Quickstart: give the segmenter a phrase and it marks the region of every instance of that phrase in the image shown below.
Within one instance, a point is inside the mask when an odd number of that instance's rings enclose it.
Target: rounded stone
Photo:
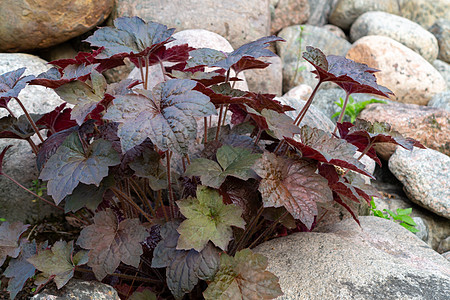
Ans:
[[[450,64],[450,20],[446,19],[438,19],[429,30],[432,34],[434,34],[437,39],[439,47],[439,54],[438,58]]]
[[[375,11],[377,12],[368,12],[363,14],[355,21],[351,27],[350,34],[351,39],[353,42],[365,36],[374,35],[389,37],[399,42],[423,56],[427,61],[431,63],[437,58],[439,50],[438,46],[438,42],[434,35],[416,23],[415,23],[408,19],[384,12]]]
[[[397,0],[340,0],[336,5],[329,18],[329,22],[345,30],[349,29],[351,25],[358,17],[366,12],[371,11],[382,11],[390,13],[399,15],[399,9],[398,5]]]
[[[449,18],[450,12],[450,1],[446,0],[399,0],[394,2],[396,2],[399,8],[400,15],[413,21],[428,29],[428,28],[434,24],[437,19],[442,18]]]
[[[104,22],[111,12],[114,2],[113,0],[59,0],[53,1],[45,0],[37,1],[15,0],[13,4],[9,1],[0,1],[0,41],[0,51],[5,52],[20,52],[26,50],[30,50],[46,48],[61,43],[86,32],[98,25]]]
[[[375,73],[378,84],[385,86],[396,94],[390,98],[400,102],[424,105],[436,94],[446,90],[446,82],[440,73],[420,55],[402,44],[388,37],[382,36],[366,36],[354,42],[346,57],[355,61],[366,64],[371,67],[382,71]]]

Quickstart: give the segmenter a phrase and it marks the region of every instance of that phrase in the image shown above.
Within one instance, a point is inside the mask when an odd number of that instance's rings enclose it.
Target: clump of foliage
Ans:
[[[416,227],[417,225],[410,215],[412,212],[412,208],[401,209],[399,208],[394,212],[390,210],[386,209],[381,210],[377,209],[375,202],[372,197],[369,209],[372,215],[374,216],[393,221],[404,227],[413,233],[416,233],[420,231]]]
[[[195,49],[187,45],[169,46],[174,29],[135,17],[115,19],[114,27],[100,28],[86,41],[96,48],[92,53],[80,53],[73,59],[65,59],[51,62],[55,67],[38,76],[23,76],[24,68],[0,75],[0,106],[8,110],[10,115],[0,120],[0,138],[26,139],[36,155],[41,180],[45,181],[49,200],[31,191],[36,197],[61,210],[80,223],[80,235],[76,241],[58,241],[53,246],[26,238],[27,224],[3,222],[0,227],[0,263],[10,256],[5,275],[9,280],[8,290],[12,299],[37,272],[34,283],[40,288],[52,279],[61,288],[76,274],[90,272],[98,279],[114,285],[124,298],[135,299],[199,298],[212,299],[248,298],[271,299],[282,294],[277,277],[266,270],[267,258],[250,250],[265,240],[294,232],[313,230],[320,218],[318,211],[334,201],[346,208],[359,221],[349,204],[369,200],[375,193],[359,176],[371,176],[359,160],[365,153],[377,160],[372,146],[379,142],[392,142],[408,149],[421,144],[393,133],[386,124],[362,122],[338,124],[339,136],[301,123],[320,84],[327,81],[335,82],[348,93],[367,92],[388,96],[389,90],[376,84],[375,70],[342,57],[326,56],[318,49],[308,47],[303,57],[315,66],[319,82],[307,103],[294,121],[284,113],[293,108],[282,104],[271,95],[234,89],[238,74],[244,70],[268,67],[258,58],[275,55],[266,46],[283,39],[273,36],[265,37],[244,45],[230,53],[205,48]],[[44,115],[25,114],[17,117],[7,107],[12,98],[19,102],[18,93],[27,84],[41,85],[53,89],[65,102]],[[124,64],[125,57],[140,69],[141,80],[126,80],[108,85],[102,72]],[[149,67],[157,65],[165,78],[162,82],[149,82]],[[37,145],[30,137],[37,133],[41,143]],[[0,167],[8,147],[0,153]],[[19,184],[7,174],[0,168],[0,174]],[[363,152],[359,158],[354,158],[357,150]]]
[[[344,112],[344,116],[346,115],[350,117],[350,122],[353,123],[355,122],[357,117],[362,110],[369,104],[376,103],[381,103],[385,104],[388,102],[382,100],[374,99],[374,98],[366,101],[356,102],[355,102],[353,97],[349,95],[349,100],[347,104],[346,108]],[[333,119],[340,115],[342,113],[344,106],[344,100],[341,98],[339,98],[339,102],[333,102],[341,108],[341,111],[334,114],[330,117]]]

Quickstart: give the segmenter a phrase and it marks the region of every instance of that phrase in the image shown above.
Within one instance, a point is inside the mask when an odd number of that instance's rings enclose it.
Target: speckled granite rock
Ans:
[[[394,175],[403,183],[405,192],[410,200],[422,206],[439,215],[450,219],[450,190],[448,184],[450,181],[450,157],[437,151],[430,149],[423,149],[415,148],[411,151],[398,147],[389,160],[389,168]]]
[[[429,62],[431,63],[437,58],[439,50],[438,41],[435,36],[416,23],[402,17],[384,12],[377,11],[375,12],[367,12],[357,18],[351,27],[350,34],[351,40],[355,41],[362,37],[372,35],[376,35],[389,37],[399,42],[418,53]]]
[[[404,228],[393,222],[376,217],[360,217],[361,228],[351,218],[332,225],[319,232],[303,232],[272,240],[256,247],[255,251],[268,257],[269,266],[267,270],[277,275],[284,295],[277,298],[286,300],[303,299],[315,300],[332,299],[446,299],[450,291],[450,262],[430,248],[421,240]]]
[[[66,285],[59,290],[49,289],[51,290],[45,290],[36,295],[31,298],[33,300],[63,300],[67,299],[88,300],[120,300],[117,291],[111,286],[95,281],[84,281],[76,279],[71,279]]]
[[[427,0],[398,0],[400,15],[413,21],[419,24],[425,28],[428,28],[433,25],[436,20],[440,18],[447,18],[450,14],[450,1],[446,0],[435,0],[431,1]]]
[[[429,31],[436,36],[438,42],[439,48],[439,54],[438,58],[450,64],[450,19],[439,19],[430,27]]]

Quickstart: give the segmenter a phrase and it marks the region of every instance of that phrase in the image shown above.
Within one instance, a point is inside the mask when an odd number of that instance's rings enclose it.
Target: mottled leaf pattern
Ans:
[[[167,222],[161,229],[162,240],[155,249],[152,263],[152,267],[160,268],[167,267],[166,272],[168,286],[175,298],[180,299],[187,293],[191,291],[198,282],[199,279],[206,280],[211,280],[218,269],[219,263],[219,252],[210,242],[200,253],[193,249],[189,250],[175,250],[179,236],[177,229],[180,223],[179,221]]]
[[[3,222],[0,226],[0,266],[3,264],[7,256],[15,258],[19,255],[20,251],[19,244],[19,239],[23,232],[25,232],[30,225],[25,225],[21,222],[17,222],[11,223],[7,222]]]
[[[215,188],[219,188],[220,186],[225,180],[227,176],[231,176],[246,180],[252,176],[251,172],[251,168],[256,160],[260,158],[260,154],[252,154],[250,150],[242,148],[234,147],[227,145],[225,145],[218,149],[216,155],[218,163],[209,159],[201,158],[193,160],[187,169],[185,174],[188,176],[200,176],[203,185],[209,186]]]
[[[267,258],[260,254],[254,253],[249,249],[245,249],[236,253],[235,258],[223,253],[220,258],[220,269],[216,274],[213,281],[208,284],[208,288],[204,291],[203,295],[206,300],[230,300],[273,299],[283,295],[277,277],[273,274],[266,270],[267,266]]]
[[[294,160],[278,157],[274,153],[265,152],[260,160],[256,163],[254,168],[256,172],[262,179],[260,183],[259,190],[262,196],[264,207],[277,207],[284,206],[287,210],[294,218],[299,220],[310,229],[318,213],[317,206],[317,202],[323,202],[332,201],[332,194],[325,179],[321,176],[316,174],[316,165],[306,160]]]
[[[197,191],[197,198],[190,197],[184,200],[176,201],[180,211],[187,219],[181,223],[177,230],[180,234],[177,245],[177,249],[184,249],[189,250],[193,248],[197,251],[201,251],[207,245],[208,241],[212,241],[215,245],[223,250],[226,250],[229,242],[233,236],[231,226],[235,226],[241,228],[245,228],[245,222],[242,218],[242,209],[234,204],[226,205],[223,202],[222,197],[216,190],[210,189],[204,186],[198,186]]]
[[[16,70],[5,73],[0,75],[0,107],[6,108],[10,99],[18,96],[20,92],[26,85],[29,81],[35,78],[33,75],[27,76],[22,76],[26,69],[25,67]]]
[[[100,139],[93,142],[85,152],[84,148],[76,131],[68,136],[55,153],[49,158],[42,171],[39,178],[48,181],[47,186],[48,194],[52,196],[56,204],[59,204],[62,199],[67,195],[71,194],[72,192],[79,183],[99,185],[103,178],[108,175],[108,167],[116,165],[120,163],[119,155],[112,147],[110,142]]]
[[[114,213],[110,208],[106,210],[99,212],[94,216],[94,224],[87,227],[82,230],[76,243],[85,249],[89,249],[89,260],[88,265],[92,268],[97,279],[102,280],[106,275],[114,272],[121,262],[138,268],[140,261],[140,256],[143,252],[141,244],[149,235],[138,219],[126,219],[120,222]]]
[[[104,119],[114,121],[120,123],[118,131],[118,135],[121,140],[121,145],[124,152],[143,142],[148,137],[160,150],[165,151],[169,149],[183,154],[187,153],[189,141],[195,140],[197,133],[197,123],[195,117],[204,117],[216,114],[216,109],[207,96],[192,89],[198,84],[191,80],[172,79],[159,84],[154,87],[152,91],[144,90],[139,90],[139,94],[131,94],[123,96],[118,96],[114,101],[114,105],[108,109],[107,113],[104,115]]]

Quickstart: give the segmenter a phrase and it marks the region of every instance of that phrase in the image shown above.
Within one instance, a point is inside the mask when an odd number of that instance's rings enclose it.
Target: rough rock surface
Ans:
[[[275,5],[270,7],[271,11],[271,34],[275,34],[279,31],[284,28],[292,25],[296,25],[305,23],[308,19],[310,15],[310,9],[308,0],[277,0]]]
[[[438,58],[450,64],[450,19],[438,19],[429,30],[433,34],[434,34],[437,39],[439,47],[439,54]]]
[[[8,1],[0,1],[0,38],[0,52],[20,52],[25,50],[40,49],[52,46],[61,43],[86,32],[98,25],[104,22],[111,12],[114,0],[99,0],[95,1],[89,0],[67,0],[51,1],[45,0],[37,1],[15,0],[13,5]]]
[[[329,18],[329,22],[345,30],[350,28],[351,24],[361,15],[366,12],[371,11],[381,11],[393,14],[399,15],[399,8],[396,0],[340,0],[335,7],[331,14]]]
[[[441,74],[429,63],[420,55],[402,44],[388,37],[380,36],[365,36],[354,43],[347,54],[347,58],[366,64],[370,67],[380,70],[376,75],[378,84],[385,86],[393,91],[396,95],[392,99],[400,102],[426,105],[433,95],[441,92],[446,89],[446,84]]]
[[[313,90],[309,85],[303,84],[301,84],[291,89],[286,93],[282,96],[287,97],[289,97],[299,99],[306,101],[308,100]]]
[[[41,201],[32,202],[34,197],[20,188],[3,176],[0,176],[0,207],[1,217],[11,221],[23,221],[41,218],[57,211]],[[31,151],[29,144],[25,141],[14,140],[10,139],[0,139],[0,150],[10,144],[15,145],[8,150],[4,158],[3,171],[10,176],[17,180],[26,187],[31,187],[31,182],[37,179],[38,175],[36,167],[35,156]],[[55,106],[60,105],[62,101],[53,90],[38,86],[26,86],[19,95],[19,98],[30,113],[45,113],[51,111]],[[15,70],[22,67],[27,67],[24,75],[37,75],[49,69],[47,62],[35,56],[26,54],[18,54],[0,53],[0,74]],[[24,113],[15,100],[11,100],[9,106],[13,112],[18,116]],[[8,115],[5,109],[0,109],[0,118]]]
[[[375,217],[360,217],[361,228],[351,218],[332,225],[320,232],[298,233],[285,237],[272,240],[256,247],[255,251],[268,257],[268,270],[279,276],[281,288],[285,294],[276,299],[414,299],[447,299],[450,292],[450,263],[407,230],[391,221]]]
[[[309,0],[310,12],[310,16],[307,22],[307,24],[318,26],[322,26],[328,23],[328,19],[331,12],[333,11],[336,4],[339,0]]]
[[[241,1],[231,0],[215,1],[211,0],[199,1],[186,1],[182,0],[164,1],[142,0],[116,0],[116,7],[112,17],[129,16],[138,16],[147,21],[151,21],[158,22],[178,30],[191,29],[203,29],[212,31],[226,38],[234,48],[236,48],[246,43],[270,34],[270,16],[268,0],[259,0]]]
[[[447,85],[447,89],[450,89],[450,64],[438,59],[433,62],[433,66],[438,70],[443,77]]]
[[[431,106],[432,107],[446,110],[450,112],[450,90],[448,90],[443,92],[442,92],[435,95],[433,97],[428,103],[427,106]]]
[[[442,253],[449,252],[450,250],[450,236],[446,237],[448,238],[443,239],[440,243],[438,248],[437,251],[442,254]]]
[[[71,279],[66,285],[59,290],[52,289],[48,290],[49,289],[44,290],[30,299],[35,300],[61,300],[66,299],[89,300],[118,300],[120,299],[117,292],[113,287],[103,283],[95,281],[84,281],[76,279]]]
[[[438,41],[435,36],[416,23],[413,22],[408,19],[392,14],[376,11],[378,12],[368,12],[358,17],[351,27],[350,34],[351,40],[355,41],[365,36],[376,35],[389,37],[399,42],[418,53],[429,62],[431,63],[437,58],[439,50]]]
[[[439,151],[450,156],[450,142],[448,138],[450,135],[450,114],[447,110],[424,106],[396,103],[394,104],[369,104],[360,114],[361,118],[372,122],[376,121],[381,122],[387,122],[391,125],[392,129],[400,132],[403,136],[413,138],[419,141],[425,146]],[[387,148],[385,152],[390,152]],[[390,147],[391,150],[396,147]]]
[[[282,93],[282,64],[280,56],[274,56],[272,57],[261,57],[260,60],[270,64],[267,68],[263,69],[256,69],[248,70],[244,71],[245,78],[247,82],[249,91],[274,94],[281,97]]]
[[[307,125],[311,127],[315,127],[328,132],[332,132],[335,126],[327,116],[325,115],[318,109],[313,105],[311,105],[308,110],[300,126]],[[287,111],[286,114],[294,120],[300,112],[306,103],[306,101],[299,99],[288,97],[282,96],[284,97],[276,97],[273,99],[280,101],[282,104],[292,106],[295,110],[291,111]]]
[[[313,104],[323,112],[327,116],[330,118],[334,114],[341,111],[341,108],[333,102],[340,102],[339,98],[345,99],[345,91],[340,88],[336,87],[336,88],[325,89],[321,89],[317,92],[313,101]],[[351,96],[354,100],[355,103],[371,100],[372,98],[388,102],[390,100],[384,99],[379,96],[368,94],[352,94]],[[344,121],[350,122],[350,117],[344,114]],[[336,117],[331,120],[335,122],[339,119]]]
[[[432,149],[423,149],[415,148],[411,151],[398,147],[389,160],[389,168],[394,175],[403,183],[405,192],[410,200],[422,206],[439,215],[450,219],[450,190],[447,185],[450,181],[450,157]]]
[[[428,28],[434,24],[437,19],[442,18],[447,18],[450,14],[450,1],[446,0],[435,0],[431,1],[427,0],[398,0],[398,6],[402,16],[411,20],[419,24],[425,28]]]
[[[285,27],[278,35],[287,41],[284,43],[277,43],[277,48],[278,54],[281,58],[283,63],[283,93],[298,85],[303,83],[314,87],[318,81],[310,71],[315,70],[313,66],[302,58],[302,54],[305,50],[307,45],[319,48],[327,55],[336,55],[345,56],[351,45],[347,40],[339,37],[324,28],[310,25],[303,25],[302,42],[299,40],[301,29],[300,25]],[[334,86],[331,84],[322,84],[323,88]],[[296,71],[299,67],[301,71]]]

